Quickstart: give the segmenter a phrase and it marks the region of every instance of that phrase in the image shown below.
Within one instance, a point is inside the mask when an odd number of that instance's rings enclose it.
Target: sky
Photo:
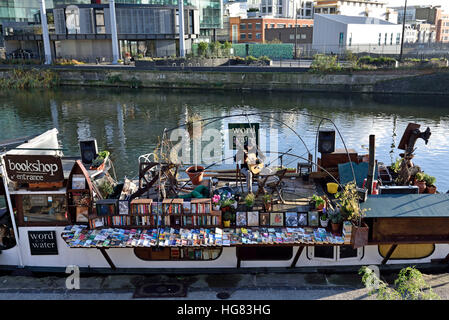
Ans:
[[[449,12],[449,0],[407,0],[407,6],[412,5],[441,5],[443,9],[447,12]],[[403,6],[405,2],[405,0],[385,0],[385,2],[388,2],[388,6],[394,7],[395,6]]]

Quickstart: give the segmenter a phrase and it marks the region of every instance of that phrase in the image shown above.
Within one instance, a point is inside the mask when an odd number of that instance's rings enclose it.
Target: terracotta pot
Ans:
[[[419,193],[421,194],[425,192],[426,188],[426,182],[424,181],[415,181],[414,185],[419,187]]]
[[[323,209],[325,206],[324,202],[323,204],[322,204],[318,206],[316,206],[316,210],[320,211],[323,210]]]
[[[342,225],[342,223],[338,223],[336,224],[331,222],[331,227],[332,233],[339,235],[341,235]]]
[[[201,166],[192,166],[186,169],[186,173],[188,174],[191,181],[193,185],[198,185],[202,182],[205,168]],[[195,170],[196,167],[196,172]]]
[[[431,194],[435,194],[436,192],[436,188],[437,190],[436,186],[427,186],[427,193]]]

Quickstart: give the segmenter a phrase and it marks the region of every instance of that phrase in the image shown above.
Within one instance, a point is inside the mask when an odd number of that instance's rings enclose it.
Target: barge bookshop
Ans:
[[[375,136],[370,136],[369,154],[360,154],[347,147],[337,128],[329,131],[317,130],[314,154],[308,149],[304,157],[288,152],[278,152],[267,161],[269,152],[262,150],[259,124],[249,119],[271,118],[271,113],[257,113],[186,121],[182,126],[188,141],[201,142],[201,135],[210,123],[226,120],[230,134],[224,135],[232,164],[227,169],[218,163],[202,163],[195,157],[193,164],[182,161],[168,137],[176,129],[165,129],[155,152],[138,157],[138,178],[118,181],[109,152],[105,150],[99,152],[95,139],[80,142],[80,157],[65,157],[58,141],[56,128],[39,135],[1,142],[2,152],[0,193],[6,204],[0,214],[0,269],[26,268],[31,270],[64,271],[67,266],[74,265],[85,271],[112,272],[202,272],[224,270],[276,269],[300,270],[305,267],[322,267],[449,262],[449,194],[439,193],[434,189],[435,180],[412,162],[415,145],[427,143],[431,135],[430,129],[421,132],[419,124],[409,124],[398,147],[403,153],[396,163],[389,166],[375,160]],[[295,169],[283,164],[287,157],[294,160]],[[336,149],[336,135],[344,145],[344,149]],[[295,132],[300,144],[303,139]]]

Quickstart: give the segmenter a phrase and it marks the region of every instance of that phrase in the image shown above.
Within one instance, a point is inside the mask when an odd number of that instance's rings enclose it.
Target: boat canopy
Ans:
[[[10,142],[3,142],[2,145],[7,149],[12,149],[5,153],[11,155],[45,155],[62,156],[61,146],[58,141],[58,131],[55,127],[54,129],[49,130],[40,135],[10,140]]]
[[[401,218],[420,217],[424,218],[441,217],[449,217],[449,194],[390,194],[386,195],[373,195],[368,197],[367,201],[360,204],[362,209],[364,208],[369,209],[366,213],[366,218]]]

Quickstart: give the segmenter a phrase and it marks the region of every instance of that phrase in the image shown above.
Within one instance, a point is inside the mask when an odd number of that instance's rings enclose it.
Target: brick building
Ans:
[[[229,34],[231,42],[236,43],[264,43],[266,40],[265,31],[266,29],[283,28],[290,28],[294,27],[296,22],[298,27],[313,27],[313,19],[294,19],[272,18],[259,17],[243,19],[239,17],[231,17],[229,22],[230,26]]]

